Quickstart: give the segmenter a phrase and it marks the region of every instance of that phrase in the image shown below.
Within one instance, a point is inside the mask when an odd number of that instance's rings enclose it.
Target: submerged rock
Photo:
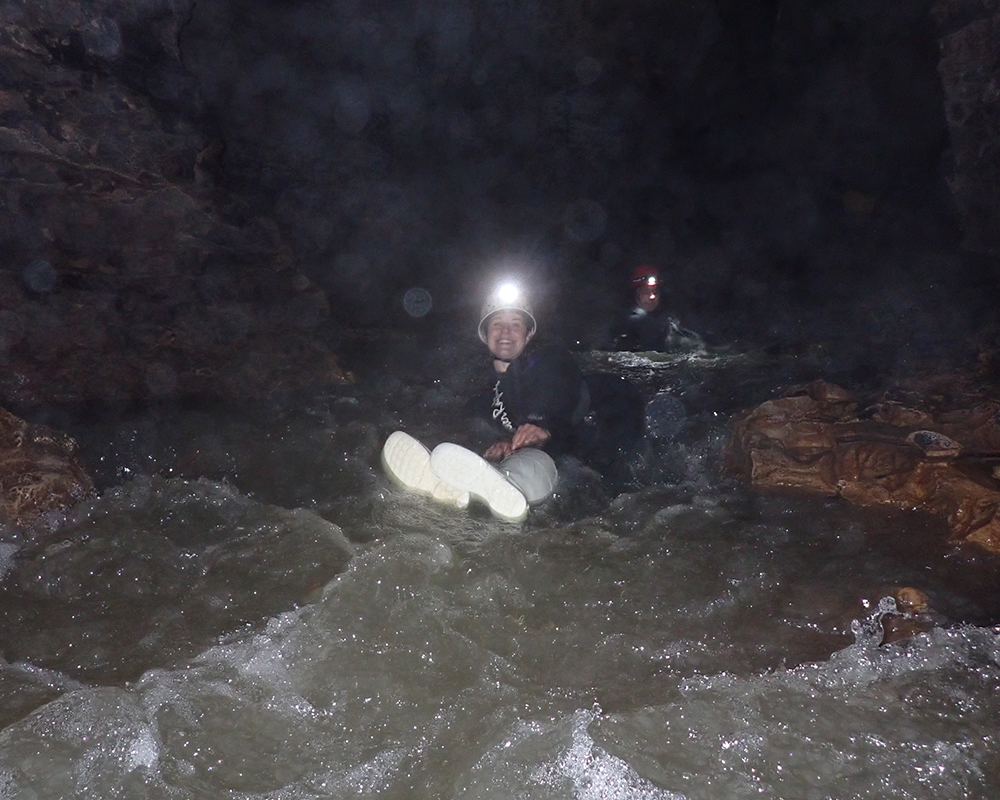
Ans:
[[[76,456],[77,446],[75,441],[65,434],[41,425],[30,424],[4,409],[0,409],[0,524],[28,525],[46,511],[66,509],[94,493],[94,484]]]
[[[1000,402],[977,398],[966,408],[912,408],[896,401],[882,401],[859,412],[860,403],[846,390],[823,381],[816,381],[735,417],[726,453],[726,471],[760,488],[801,490],[831,496],[839,496],[859,505],[889,504],[900,508],[926,511],[946,518],[954,539],[967,541],[1000,553],[1000,483],[993,471],[993,464],[1000,462]]]

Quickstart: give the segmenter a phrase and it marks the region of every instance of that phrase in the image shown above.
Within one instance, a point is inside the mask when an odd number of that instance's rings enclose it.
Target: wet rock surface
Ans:
[[[0,408],[0,524],[28,525],[46,512],[67,509],[93,494],[94,485],[77,455],[77,443],[69,436],[46,426],[31,424]]]
[[[1000,485],[995,468],[1000,462],[1000,403],[982,392],[974,392],[966,379],[956,375],[885,393],[866,404],[839,386],[819,380],[735,416],[726,453],[726,471],[764,489],[794,490],[839,497],[860,505],[888,504],[899,508],[925,511],[946,518],[953,539],[971,542],[993,552],[1000,552]]]

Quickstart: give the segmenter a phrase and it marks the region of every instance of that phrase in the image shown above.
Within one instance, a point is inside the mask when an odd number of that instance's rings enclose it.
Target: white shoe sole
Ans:
[[[474,452],[453,443],[444,443],[437,446],[431,454],[431,468],[436,475],[450,485],[465,491],[488,505],[494,516],[512,522],[522,521],[527,516],[528,505],[524,496],[502,473]]]
[[[381,457],[383,468],[392,480],[404,488],[430,497],[442,503],[460,508],[466,508],[470,500],[469,493],[450,485],[433,473],[430,462],[430,451],[419,441],[402,431],[396,431],[389,436],[382,450]]]

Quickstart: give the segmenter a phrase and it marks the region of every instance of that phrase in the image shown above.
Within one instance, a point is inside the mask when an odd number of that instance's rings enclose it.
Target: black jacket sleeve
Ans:
[[[552,347],[521,355],[499,378],[499,387],[509,418],[515,429],[525,423],[534,424],[550,432],[556,447],[568,440],[574,427],[586,412],[587,392],[582,375],[568,350]]]

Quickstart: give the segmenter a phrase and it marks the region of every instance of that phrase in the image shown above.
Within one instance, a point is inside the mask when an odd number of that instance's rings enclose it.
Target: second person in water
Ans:
[[[705,343],[700,335],[681,326],[679,320],[663,308],[662,285],[659,272],[656,267],[649,265],[640,265],[633,270],[630,281],[630,300],[628,308],[613,323],[606,347],[611,350],[641,352],[705,352]]]

